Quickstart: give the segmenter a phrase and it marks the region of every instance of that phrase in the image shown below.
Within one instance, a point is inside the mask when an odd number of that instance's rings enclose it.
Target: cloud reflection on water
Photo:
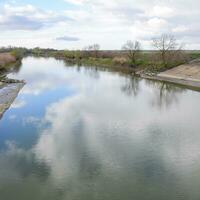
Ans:
[[[19,98],[29,95],[33,98],[35,95],[39,98],[46,93],[53,90],[53,96],[57,95],[58,88],[72,88],[77,92],[55,98],[53,102],[49,102],[47,98],[42,108],[42,112],[24,119],[24,130],[32,124],[39,127],[36,142],[30,149],[24,150],[18,143],[8,142],[7,147],[0,155],[0,169],[7,170],[0,172],[0,178],[5,174],[4,178],[0,179],[0,195],[5,191],[5,182],[9,187],[8,192],[12,190],[11,185],[17,186],[18,191],[24,191],[20,194],[15,189],[13,193],[20,197],[25,192],[28,198],[28,192],[38,199],[64,199],[128,199],[145,199],[148,193],[148,198],[157,199],[176,199],[176,195],[196,199],[199,194],[199,168],[200,148],[199,123],[198,123],[200,108],[193,109],[193,105],[198,105],[200,98],[198,93],[180,89],[170,84],[164,85],[159,82],[148,82],[142,79],[132,78],[114,73],[104,72],[81,67],[64,67],[63,63],[52,60],[28,58],[18,75],[27,78],[27,85]],[[26,106],[32,106],[30,99],[26,99]],[[55,70],[56,65],[60,66],[60,71]],[[27,108],[21,106],[22,110]],[[40,106],[41,102],[36,105]]]

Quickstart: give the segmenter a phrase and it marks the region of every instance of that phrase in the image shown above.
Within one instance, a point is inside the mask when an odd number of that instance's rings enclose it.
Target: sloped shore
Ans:
[[[143,74],[139,76],[142,77],[142,78],[151,80],[167,82],[176,84],[182,86],[184,86],[186,88],[197,91],[200,91],[200,81],[195,80],[191,79],[190,80],[188,79],[183,79],[178,77],[166,76],[158,76],[160,75],[151,76]]]
[[[6,110],[9,109],[9,108],[16,98],[18,94],[25,84],[24,82],[12,83],[6,83],[0,82],[0,118],[1,118]]]
[[[196,59],[186,64],[181,65],[165,71],[157,74],[156,75],[152,75],[141,73],[142,74],[138,74],[143,78],[154,80],[169,82],[184,86],[188,88],[193,90],[200,91],[200,59]]]

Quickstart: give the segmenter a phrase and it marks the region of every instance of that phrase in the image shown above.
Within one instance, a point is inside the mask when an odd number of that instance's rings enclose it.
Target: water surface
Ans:
[[[21,67],[9,77],[27,80],[27,83],[12,106],[4,115],[0,122],[0,199],[5,200],[127,200],[135,199],[142,200],[166,200],[181,199],[200,200],[200,194],[200,105],[200,93],[189,90],[170,84],[135,78],[115,72],[111,72],[93,67],[85,67],[71,66],[55,59],[35,58],[29,57],[24,59]]]

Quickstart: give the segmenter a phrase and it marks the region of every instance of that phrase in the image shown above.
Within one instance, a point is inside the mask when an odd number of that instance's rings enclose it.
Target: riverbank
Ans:
[[[53,57],[57,59],[62,60],[67,64],[72,64],[82,66],[100,67],[108,69],[112,71],[117,71],[128,74],[136,74],[144,78],[149,79],[169,82],[174,83],[188,87],[196,90],[200,90],[200,59],[198,59],[200,55],[199,52],[185,51],[185,55],[187,55],[187,60],[191,60],[189,63],[180,65],[180,63],[184,63],[188,61],[186,61],[171,63],[171,65],[166,68],[173,67],[169,70],[167,69],[165,70],[159,62],[153,60],[154,57],[156,57],[156,52],[152,51],[146,51],[141,52],[140,57],[137,61],[134,66],[131,65],[126,55],[125,51],[98,51],[98,57],[94,57],[93,52],[83,51],[73,51],[53,50],[51,51],[44,49],[39,50],[36,53],[35,50],[25,52],[25,50],[11,50],[15,54],[3,53],[0,59],[6,60],[7,63],[11,62],[16,61],[18,57],[21,58],[29,55],[39,57]],[[4,59],[8,57],[10,59]],[[164,70],[164,72],[159,72]]]
[[[26,83],[21,82],[17,83],[9,83],[11,84],[0,82],[0,118],[1,118],[6,110],[9,109],[9,108],[12,104],[16,98],[18,94],[25,84]]]
[[[17,61],[17,58],[13,55],[10,53],[0,53],[0,69],[5,67],[5,66],[9,64],[14,63]]]
[[[120,64],[120,59],[116,60],[119,62],[114,62],[113,60],[109,59],[96,59],[92,58],[90,59],[82,59],[79,63],[81,67],[81,65],[101,67],[114,71],[119,71],[123,73],[137,75],[141,77],[142,78],[154,80],[163,81],[173,83],[187,87],[189,89],[200,91],[200,59],[195,59],[191,61],[188,63],[180,65],[164,71],[163,72],[159,72],[153,71],[149,73],[150,66],[144,64],[139,66],[134,67],[134,68],[129,66],[126,62],[122,63],[122,60]],[[66,61],[64,62],[77,64],[77,62],[73,62],[73,60],[71,60],[62,58],[60,58],[65,60]]]
[[[187,87],[187,88],[195,90],[200,91],[200,59],[196,59],[186,64],[181,65],[165,71],[157,74],[151,74],[153,75],[143,73],[139,73],[139,75],[143,78],[154,80],[170,82],[173,83]]]
[[[17,57],[11,53],[0,53],[0,118],[2,117],[4,113],[12,104],[17,96],[19,92],[25,84],[25,82],[23,81],[12,79],[7,78],[6,75],[10,70],[13,71],[17,69],[19,59],[17,59]]]
[[[20,65],[21,63],[21,59],[19,59],[14,55],[10,52],[6,52],[8,53],[0,53],[0,81],[4,80],[5,81],[6,74],[10,72],[11,71],[16,71],[16,70]]]

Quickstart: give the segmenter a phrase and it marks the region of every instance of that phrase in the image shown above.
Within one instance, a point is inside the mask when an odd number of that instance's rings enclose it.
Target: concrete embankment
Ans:
[[[21,82],[17,83],[4,83],[0,82],[0,118],[2,117],[4,113],[11,105],[14,101],[20,91],[24,85],[26,83]]]
[[[186,64],[181,65],[173,68],[169,70],[162,72],[156,75],[150,76],[151,75],[142,74],[141,77],[154,80],[163,81],[169,82],[185,86],[190,89],[200,91],[200,59],[196,59]]]
[[[15,56],[14,56],[10,53],[0,53],[0,118],[1,118],[3,114],[11,105],[17,96],[19,92],[24,85],[25,83],[22,81],[15,80],[11,79],[9,79],[6,77],[7,67],[8,65],[16,62],[17,60]]]

